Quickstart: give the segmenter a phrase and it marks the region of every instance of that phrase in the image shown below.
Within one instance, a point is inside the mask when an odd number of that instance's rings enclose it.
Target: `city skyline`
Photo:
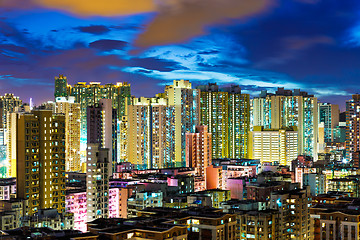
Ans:
[[[0,239],[119,240],[151,239],[181,240],[289,240],[360,239],[360,92],[360,0],[61,0],[0,0]]]
[[[345,109],[345,102],[360,89],[357,81],[360,75],[357,65],[360,59],[359,48],[360,44],[359,29],[360,17],[358,13],[360,5],[356,0],[345,1],[298,0],[286,1],[277,0],[235,1],[231,0],[221,1],[221,10],[216,11],[220,1],[216,0],[207,1],[206,5],[201,1],[164,1],[160,4],[150,0],[143,0],[135,4],[118,1],[110,1],[108,5],[93,0],[84,4],[67,1],[60,4],[56,1],[43,0],[39,1],[24,1],[19,0],[1,2],[0,39],[0,94],[10,92],[20,96],[26,103],[31,96],[37,105],[45,101],[53,99],[53,78],[59,74],[67,76],[70,84],[82,81],[98,81],[104,83],[129,82],[132,86],[132,93],[136,96],[152,97],[175,79],[190,80],[194,86],[216,81],[219,85],[239,84],[243,92],[256,96],[262,89],[273,93],[278,86],[290,89],[299,88],[317,96],[321,101],[339,104],[342,111]]]

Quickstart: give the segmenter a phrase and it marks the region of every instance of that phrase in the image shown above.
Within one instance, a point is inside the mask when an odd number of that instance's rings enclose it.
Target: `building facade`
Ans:
[[[182,167],[186,166],[186,138],[185,134],[188,132],[195,132],[195,126],[199,125],[200,115],[200,90],[196,89],[193,89],[191,83],[186,80],[174,80],[172,85],[165,87],[165,93],[163,94],[168,101],[168,105],[174,107],[175,127],[174,125],[175,135],[175,139],[174,144],[175,150],[175,167]]]
[[[77,172],[81,170],[80,153],[80,104],[73,102],[76,100],[72,97],[57,97],[55,104],[55,113],[63,113],[65,116],[65,125],[66,131],[65,139],[66,151],[66,155],[65,170],[68,172]]]
[[[128,155],[127,159],[139,169],[154,168],[161,168],[174,167],[176,163],[175,138],[175,131],[176,127],[175,122],[175,107],[167,105],[167,100],[163,98],[142,98],[133,98],[133,104],[129,105],[128,116],[128,125],[127,136],[128,140],[127,151]]]
[[[262,126],[266,129],[275,129],[286,128],[294,126],[297,127],[298,135],[298,150],[299,154],[304,154],[313,157],[315,161],[317,160],[318,126],[319,117],[318,114],[318,102],[317,98],[304,92],[301,92],[298,88],[293,91],[289,90],[284,90],[284,88],[278,88],[275,94],[269,94],[263,90],[259,97],[253,98],[253,120],[253,126]]]
[[[197,175],[205,176],[207,167],[212,164],[211,159],[212,161],[212,146],[211,148],[212,140],[212,134],[208,132],[208,126],[196,126],[195,133],[186,133],[186,166],[191,167],[195,169]]]
[[[335,104],[325,103],[319,103],[319,123],[324,123],[324,138],[325,142],[332,142],[334,141],[335,129],[339,124],[339,115],[340,117],[339,105]]]
[[[92,221],[98,218],[105,218],[109,217],[109,158],[109,149],[105,148],[101,148],[99,143],[89,143],[87,149],[87,176],[86,180],[87,184],[86,198],[87,206],[87,222]]]
[[[96,104],[87,108],[87,145],[97,143],[101,148],[105,148],[109,149],[108,164],[108,170],[110,175],[115,172],[115,168],[117,161],[117,114],[116,109],[112,108],[112,99],[100,99],[98,104]]]
[[[254,159],[260,159],[260,163],[273,163],[282,165],[286,165],[290,166],[292,160],[296,159],[298,155],[298,132],[296,127],[285,129],[264,129],[263,127],[255,126],[252,132],[250,132],[249,150],[249,158]]]
[[[359,151],[360,149],[360,128],[359,124],[360,120],[360,94],[356,94],[352,96],[352,99],[347,101],[346,104],[346,159],[350,161],[353,159],[353,153]]]
[[[54,208],[60,213],[64,213],[65,209],[65,152],[66,148],[65,143],[65,116],[62,114],[53,114],[51,110],[34,110],[30,113],[25,113],[19,114],[16,121],[17,131],[16,143],[17,165],[17,197],[29,200],[29,216],[35,213],[40,209]]]
[[[248,94],[242,94],[240,87],[236,85],[221,89],[215,84],[211,84],[197,87],[201,91],[200,96],[200,124],[205,125],[209,127],[209,132],[212,133],[212,154],[214,158],[244,158],[247,156],[248,138],[248,132],[250,129],[250,98]]]

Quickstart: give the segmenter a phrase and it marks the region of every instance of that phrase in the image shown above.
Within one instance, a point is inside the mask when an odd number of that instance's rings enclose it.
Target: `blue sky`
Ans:
[[[213,82],[220,84],[239,84],[244,92],[255,96],[262,90],[266,89],[272,92],[278,87],[284,87],[289,89],[300,88],[318,96],[322,102],[338,103],[343,109],[345,100],[351,98],[351,94],[359,92],[360,82],[360,4],[358,0],[167,0],[160,1],[150,0],[125,1],[125,0],[91,1],[49,0],[7,0],[0,3],[0,93],[13,92],[27,102],[31,96],[37,104],[53,98],[54,77],[60,74],[66,75],[71,84],[81,81],[100,81],[104,83],[114,83],[118,81],[126,81],[132,83],[132,91],[135,96],[151,96],[163,91],[165,85],[171,83],[173,79],[188,79],[195,85]]]

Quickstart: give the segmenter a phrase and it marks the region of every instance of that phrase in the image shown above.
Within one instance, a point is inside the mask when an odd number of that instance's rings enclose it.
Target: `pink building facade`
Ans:
[[[86,233],[87,229],[86,221],[87,219],[87,211],[86,196],[86,192],[76,192],[78,193],[73,193],[66,195],[66,211],[74,214],[74,228],[75,230],[79,230]]]
[[[83,232],[87,232],[87,211],[86,192],[78,192],[76,193],[71,193],[66,196],[66,211],[74,214],[74,229],[79,230]],[[117,218],[121,217],[121,192],[122,188],[110,188],[109,193],[109,218]]]
[[[186,161],[187,167],[191,167],[195,169],[197,175],[205,176],[206,168],[212,164],[212,150],[211,152],[212,147],[211,142],[212,142],[211,133],[208,132],[208,126],[196,126],[196,133],[186,133]]]
[[[109,191],[109,218],[119,218],[120,214],[120,189],[118,188],[110,188]]]

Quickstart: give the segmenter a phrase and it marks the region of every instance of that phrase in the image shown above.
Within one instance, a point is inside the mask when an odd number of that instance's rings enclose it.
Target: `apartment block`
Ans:
[[[191,167],[195,169],[197,175],[206,176],[206,169],[212,162],[212,147],[211,149],[212,140],[211,142],[212,136],[208,131],[208,126],[196,126],[195,133],[186,133],[186,162],[187,167]]]
[[[243,158],[247,156],[248,146],[248,132],[250,129],[250,99],[249,94],[242,94],[239,86],[235,85],[226,88],[220,89],[216,83],[210,83],[210,84],[196,87],[201,91],[200,96],[200,124],[205,125],[209,127],[209,132],[212,133],[212,154],[214,158]]]
[[[81,130],[80,121],[80,104],[75,102],[75,97],[57,97],[54,108],[55,113],[63,113],[65,116],[65,127],[66,131],[65,139],[66,151],[66,155],[65,168],[67,172],[71,171],[72,172],[77,172],[81,171],[80,152],[80,128]]]
[[[298,132],[296,127],[292,127],[287,129],[265,129],[262,127],[256,126],[250,134],[249,140],[250,146],[249,157],[255,159],[260,159],[260,163],[269,163],[290,166],[292,160],[296,159],[298,155]]]
[[[17,198],[29,199],[29,215],[36,213],[40,209],[54,208],[60,213],[64,213],[65,209],[65,138],[65,116],[62,114],[53,114],[51,110],[39,110],[34,110],[30,113],[22,113],[17,116],[16,123],[16,134],[17,178]]]

